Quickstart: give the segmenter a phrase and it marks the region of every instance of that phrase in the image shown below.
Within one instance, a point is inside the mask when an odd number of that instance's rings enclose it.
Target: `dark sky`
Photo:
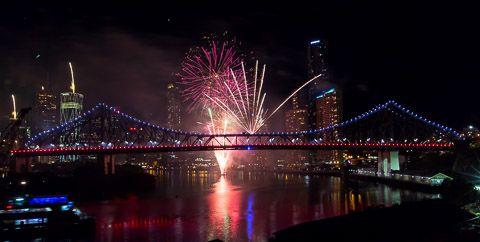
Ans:
[[[278,1],[274,4],[239,1],[232,3],[215,2],[191,4],[181,1],[160,2],[152,4],[138,2],[103,4],[96,2],[77,1],[79,3],[65,3],[4,6],[0,7],[0,104],[0,124],[4,126],[11,111],[11,94],[16,94],[18,107],[34,106],[35,91],[48,79],[50,89],[57,93],[68,91],[70,80],[68,62],[73,62],[77,92],[85,94],[85,107],[89,108],[100,102],[110,104],[135,117],[161,125],[165,121],[166,84],[176,78],[170,74],[177,71],[188,48],[198,45],[203,35],[220,34],[226,30],[244,43],[243,48],[252,49],[260,62],[267,65],[265,82],[268,104],[272,108],[297,87],[306,81],[306,44],[319,38],[326,39],[329,45],[329,64],[333,81],[344,93],[344,115],[345,119],[366,111],[378,104],[393,100],[413,111],[440,124],[459,129],[471,124],[479,126],[480,114],[478,93],[480,54],[479,15],[475,6],[457,2],[443,3],[392,3],[388,1],[373,3],[350,3],[335,1],[330,2],[302,3],[291,1],[287,4]]]

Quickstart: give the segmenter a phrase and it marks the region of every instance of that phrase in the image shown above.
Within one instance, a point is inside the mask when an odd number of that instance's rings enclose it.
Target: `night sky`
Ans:
[[[177,72],[188,48],[199,45],[203,35],[228,33],[242,41],[242,47],[253,51],[260,64],[267,64],[265,84],[270,109],[306,81],[307,43],[320,38],[328,40],[329,64],[333,83],[344,92],[344,118],[348,119],[389,100],[394,100],[416,113],[436,122],[458,130],[472,124],[476,126],[480,123],[479,95],[480,45],[478,8],[461,3],[388,3],[354,4],[342,2],[299,3],[295,2],[270,4],[239,1],[231,3],[188,4],[184,2],[148,4],[139,2],[124,4],[117,2],[103,5],[93,2],[80,2],[43,5],[0,6],[0,103],[0,123],[4,128],[11,112],[11,93],[17,96],[17,108],[34,106],[35,92],[48,81],[48,86],[56,94],[69,91],[70,77],[68,62],[73,62],[76,84],[76,91],[85,95],[84,105],[88,109],[100,102],[119,107],[123,112],[161,126],[165,123],[166,84],[177,79],[172,73]]]

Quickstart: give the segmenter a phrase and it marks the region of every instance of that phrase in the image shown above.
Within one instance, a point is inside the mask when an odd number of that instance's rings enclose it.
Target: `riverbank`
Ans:
[[[480,235],[480,228],[475,225],[476,216],[444,201],[439,199],[432,199],[418,202],[408,202],[398,205],[386,208],[370,208],[363,212],[356,212],[341,216],[308,222],[299,224],[273,233],[273,237],[269,241],[386,241],[475,241]]]
[[[362,175],[350,173],[345,173],[344,175],[346,179],[352,179],[365,181],[385,184],[394,187],[405,189],[415,190],[430,193],[437,193],[441,192],[441,186],[434,186],[422,183],[419,183],[414,181],[410,181],[400,180],[383,177],[372,176]]]
[[[425,192],[432,193],[438,193],[442,190],[440,186],[434,186],[429,184],[416,182],[415,180],[401,180],[385,177],[379,177],[375,176],[358,174],[349,172],[345,172],[344,170],[337,169],[335,170],[324,170],[302,171],[280,170],[263,170],[260,172],[272,172],[280,174],[290,174],[313,175],[324,175],[342,177],[353,180],[358,180],[384,184],[394,187]],[[249,172],[254,172],[253,170]]]

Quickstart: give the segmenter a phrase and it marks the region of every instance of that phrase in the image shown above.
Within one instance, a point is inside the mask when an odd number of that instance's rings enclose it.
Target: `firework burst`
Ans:
[[[254,71],[253,80],[254,81],[248,82],[247,77],[243,63],[241,65],[242,74],[240,78],[232,71],[229,78],[232,80],[235,85],[232,89],[230,84],[224,81],[224,88],[227,89],[229,94],[228,101],[224,101],[216,96],[211,96],[207,93],[203,93],[210,101],[226,113],[233,117],[233,118],[243,130],[250,134],[257,132],[265,123],[270,118],[296,93],[311,82],[322,75],[318,75],[311,79],[298,88],[291,94],[268,116],[268,109],[264,109],[263,105],[267,93],[262,93],[263,84],[266,66],[264,65],[259,79],[258,74],[258,62],[257,60]],[[239,88],[242,83],[247,88]],[[243,78],[243,81],[238,79]]]
[[[193,55],[187,56],[185,61],[182,64],[182,73],[177,74],[182,78],[179,82],[185,88],[181,91],[185,101],[190,102],[188,109],[189,112],[198,108],[202,105],[209,105],[209,100],[205,98],[204,93],[212,97],[216,97],[225,102],[228,102],[227,96],[228,92],[228,87],[233,88],[234,84],[229,75],[241,76],[242,72],[239,68],[242,60],[236,55],[236,51],[234,46],[229,47],[226,42],[220,45],[214,41],[212,41],[209,48],[200,48],[199,53]],[[243,90],[247,87],[242,84],[238,87]]]

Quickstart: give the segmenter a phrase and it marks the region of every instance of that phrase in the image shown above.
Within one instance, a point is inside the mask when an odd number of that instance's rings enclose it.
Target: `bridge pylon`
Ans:
[[[377,175],[382,177],[386,176],[390,176],[392,171],[396,171],[400,170],[399,159],[399,151],[379,151],[378,154],[378,170]]]
[[[98,155],[97,156],[97,164],[101,167],[103,167],[104,174],[107,175],[111,175],[115,174],[115,155],[113,154],[100,154]]]
[[[10,172],[13,173],[23,173],[32,172],[32,161],[33,157],[23,156],[25,157],[20,157],[16,156],[18,157],[12,157],[10,163]]]

